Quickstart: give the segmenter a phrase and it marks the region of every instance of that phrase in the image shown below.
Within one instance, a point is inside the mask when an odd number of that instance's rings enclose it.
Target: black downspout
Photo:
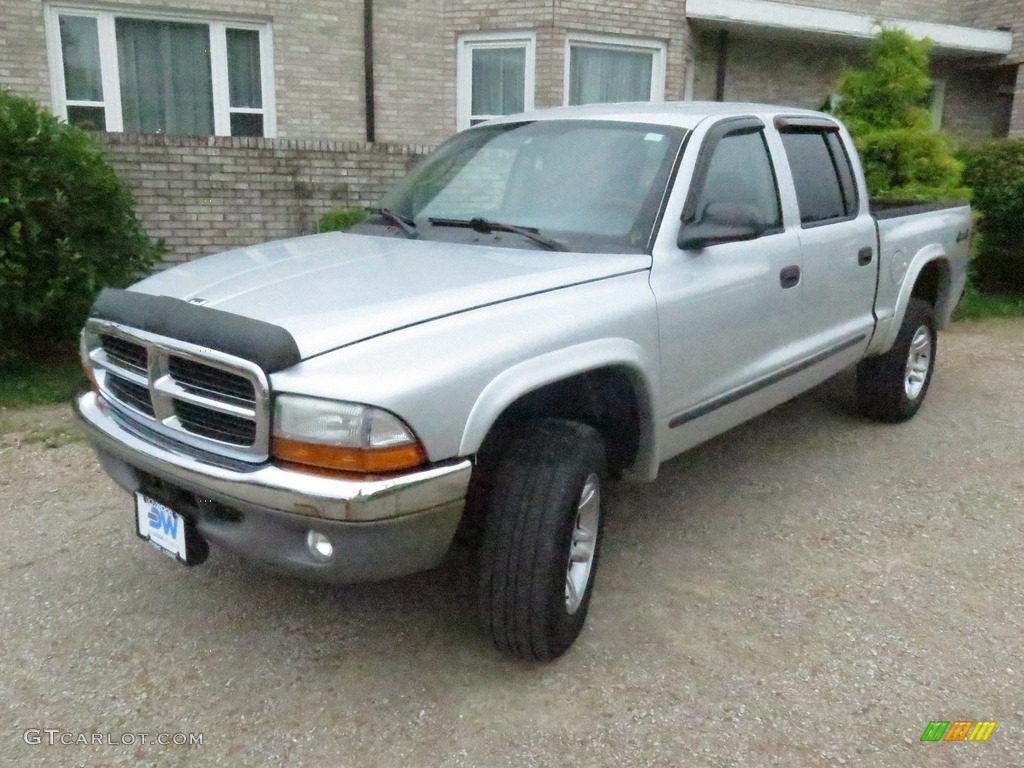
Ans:
[[[727,63],[728,55],[728,45],[729,35],[728,30],[722,30],[719,32],[717,50],[715,101],[724,102]]]
[[[375,106],[373,35],[373,0],[364,0],[363,5],[364,60],[365,108],[365,123],[366,141],[370,143],[375,142]]]

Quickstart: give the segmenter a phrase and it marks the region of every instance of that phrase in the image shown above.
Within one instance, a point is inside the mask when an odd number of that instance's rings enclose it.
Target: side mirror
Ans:
[[[768,227],[763,215],[757,208],[751,205],[739,203],[715,202],[707,205],[698,221],[683,222],[677,241],[678,248],[685,250],[697,250],[716,244],[754,239],[760,236]]]

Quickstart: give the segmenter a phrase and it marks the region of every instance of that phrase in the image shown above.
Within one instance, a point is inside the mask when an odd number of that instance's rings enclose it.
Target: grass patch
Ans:
[[[9,363],[0,368],[0,408],[22,408],[34,406],[69,402],[74,394],[88,385],[77,357],[38,363]]]
[[[989,318],[1017,318],[1024,317],[1024,297],[1020,296],[994,295],[980,293],[974,286],[968,286],[953,316],[953,320],[973,320]]]
[[[84,435],[78,427],[69,405],[63,403],[58,405],[40,406],[29,408],[10,409],[6,408],[0,409],[0,450],[7,447],[19,447],[27,445],[41,445],[47,448],[56,448],[83,441]]]

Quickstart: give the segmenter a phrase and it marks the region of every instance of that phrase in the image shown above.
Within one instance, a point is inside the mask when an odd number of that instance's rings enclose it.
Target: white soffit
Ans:
[[[836,36],[848,39],[866,40],[875,36],[875,16],[764,0],[686,0],[686,14],[688,18],[727,28],[765,28],[788,32]],[[1010,31],[987,30],[954,25],[885,18],[883,23],[904,29],[916,38],[930,38],[939,53],[966,55],[1005,55],[1011,52],[1013,37]]]

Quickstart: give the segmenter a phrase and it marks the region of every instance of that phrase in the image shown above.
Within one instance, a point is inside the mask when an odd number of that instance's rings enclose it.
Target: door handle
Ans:
[[[863,266],[871,263],[873,255],[873,249],[870,247],[865,247],[859,250],[858,255],[858,264]]]
[[[800,280],[800,267],[796,265],[790,265],[782,269],[779,275],[781,288],[785,289],[793,287],[799,284]]]

